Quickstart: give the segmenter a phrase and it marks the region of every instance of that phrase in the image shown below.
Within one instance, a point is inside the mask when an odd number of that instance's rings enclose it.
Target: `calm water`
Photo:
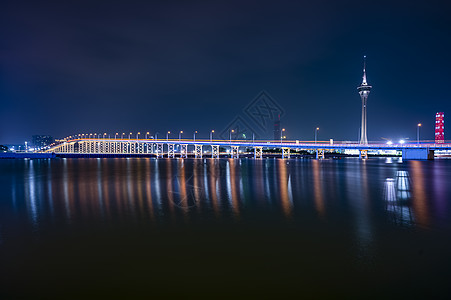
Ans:
[[[451,282],[451,160],[401,162],[396,159],[372,159],[362,162],[357,159],[317,160],[244,159],[196,160],[142,159],[65,159],[43,160],[0,160],[0,298],[31,297],[64,298],[124,298],[161,295],[170,296],[192,295],[208,297],[265,297],[286,296],[405,297],[446,296]]]

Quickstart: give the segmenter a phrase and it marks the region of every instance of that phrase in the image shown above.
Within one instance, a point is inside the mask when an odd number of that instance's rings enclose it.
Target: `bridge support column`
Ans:
[[[368,150],[359,150],[359,159],[368,159]]]
[[[202,158],[202,145],[195,145],[195,158]]]
[[[264,156],[262,155],[263,153],[262,148],[264,147],[254,147],[254,159],[260,159]]]
[[[290,157],[290,148],[282,148],[282,159],[289,159]]]
[[[153,143],[146,143],[146,152],[147,154],[152,153],[153,153]]]
[[[155,150],[157,158],[159,158],[163,157],[164,152],[163,151],[163,144],[159,143],[157,143],[156,146],[156,152]]]
[[[316,159],[324,159],[325,157],[324,153],[324,149],[317,149],[316,152]]]
[[[212,148],[212,158],[219,158],[219,145],[213,145],[211,146]]]
[[[144,154],[144,143],[137,143],[137,144],[138,151],[136,151],[140,154]]]
[[[239,146],[232,146],[231,149],[231,157],[234,158],[239,158]]]
[[[186,144],[181,144],[181,158],[187,158],[187,151],[188,145]]]
[[[433,160],[434,158],[434,150],[430,150],[429,148],[417,149],[413,148],[411,149],[405,148],[407,149],[402,149],[402,159],[405,160]]]
[[[168,158],[174,158],[174,149],[175,145],[173,144],[167,144],[168,148]]]

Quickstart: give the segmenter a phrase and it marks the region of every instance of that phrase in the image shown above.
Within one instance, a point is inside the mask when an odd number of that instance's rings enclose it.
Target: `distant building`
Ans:
[[[52,136],[44,135],[33,135],[32,138],[32,143],[35,148],[42,148],[48,146],[54,142],[54,138]]]
[[[444,143],[444,113],[442,112],[438,112],[436,113],[435,130],[435,143]]]

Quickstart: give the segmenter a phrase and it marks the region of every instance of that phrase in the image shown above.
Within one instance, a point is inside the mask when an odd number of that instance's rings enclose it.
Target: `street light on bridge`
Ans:
[[[282,145],[283,133],[284,131],[285,133],[285,128],[283,128],[281,132],[280,141],[281,139],[281,143]]]
[[[115,139],[117,139],[117,137],[118,133],[115,133]]]
[[[137,141],[139,138],[139,136],[140,132],[138,132],[136,136]]]
[[[319,127],[317,127],[315,131],[315,146],[317,143],[317,134],[319,130]]]
[[[420,134],[420,128],[422,125],[420,122],[417,126],[417,144],[419,144]]]
[[[146,132],[145,138],[147,141],[149,133],[149,132]]]
[[[129,141],[132,134],[132,132],[130,132],[128,137]]]
[[[167,133],[167,140],[168,142],[170,132],[169,130]]]
[[[180,141],[182,137],[183,131],[180,131],[179,134],[179,141]]]
[[[194,139],[193,139],[195,142],[196,138],[197,130],[196,132],[195,130],[194,135]]]
[[[229,139],[231,144],[231,142],[232,133],[234,133],[234,130],[232,129],[229,134]]]
[[[213,129],[210,133],[210,141],[212,142],[214,130]]]

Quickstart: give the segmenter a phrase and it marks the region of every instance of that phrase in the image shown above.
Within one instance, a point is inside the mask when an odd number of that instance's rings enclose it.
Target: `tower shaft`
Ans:
[[[367,102],[368,96],[372,87],[372,86],[368,85],[366,75],[366,56],[364,56],[364,62],[363,75],[362,82],[358,88],[357,88],[359,92],[362,102],[361,128],[360,137],[360,144],[364,144],[364,145],[368,144],[367,131]]]

